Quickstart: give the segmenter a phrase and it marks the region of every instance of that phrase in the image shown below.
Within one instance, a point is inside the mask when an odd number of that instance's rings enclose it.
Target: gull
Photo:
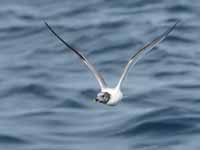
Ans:
[[[89,60],[78,50],[74,48],[70,45],[56,33],[48,23],[44,21],[44,22],[47,27],[63,44],[70,50],[76,54],[87,67],[91,72],[94,76],[98,82],[101,91],[98,93],[95,99],[96,103],[97,102],[111,106],[113,106],[117,104],[122,100],[123,96],[121,89],[122,84],[131,66],[135,65],[139,59],[156,46],[168,36],[171,31],[175,28],[179,21],[176,22],[173,26],[168,29],[162,34],[148,43],[144,46],[138,50],[132,56],[129,60],[124,69],[116,86],[113,88],[108,87],[108,86],[105,81],[101,74],[97,71],[93,64],[89,62]]]

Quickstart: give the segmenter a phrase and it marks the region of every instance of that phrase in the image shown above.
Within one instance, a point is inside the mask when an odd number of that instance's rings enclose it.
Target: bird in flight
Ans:
[[[151,50],[167,37],[171,31],[175,28],[179,21],[176,22],[173,26],[168,29],[162,34],[150,42],[148,43],[140,49],[136,51],[129,60],[125,67],[119,80],[115,88],[109,88],[104,79],[101,75],[96,69],[93,64],[91,64],[87,58],[78,50],[69,45],[69,44],[56,33],[48,23],[44,21],[45,24],[50,31],[64,44],[67,48],[75,53],[88,68],[97,80],[101,90],[97,95],[95,99],[97,102],[111,106],[118,104],[121,100],[122,100],[123,96],[121,89],[121,88],[123,81],[125,78],[131,65],[135,65],[138,60],[148,52]]]

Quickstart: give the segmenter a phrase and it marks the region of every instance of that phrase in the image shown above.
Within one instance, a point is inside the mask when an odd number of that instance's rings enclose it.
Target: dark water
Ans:
[[[0,0],[0,102],[0,149],[21,150],[100,150],[104,149],[121,150],[200,150],[200,45],[200,2],[196,0],[117,0],[89,0],[85,1],[65,0]],[[114,107],[110,107],[94,103],[92,101],[99,89],[97,83],[93,77],[87,70],[84,65],[80,64],[78,58],[70,52],[65,51],[65,47],[50,33],[43,23],[43,19],[49,22],[59,34],[89,57],[112,86],[115,85],[129,57],[141,46],[160,34],[175,22],[178,17],[182,22],[169,37],[131,69],[125,82],[123,90],[125,97],[122,103]]]

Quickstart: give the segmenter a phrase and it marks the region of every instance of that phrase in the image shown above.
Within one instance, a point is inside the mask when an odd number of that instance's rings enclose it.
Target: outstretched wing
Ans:
[[[126,75],[127,74],[130,67],[132,65],[136,64],[137,61],[148,52],[151,50],[162,41],[167,37],[170,32],[174,29],[179,22],[178,20],[172,27],[167,30],[160,36],[154,39],[154,40],[147,44],[136,52],[130,59],[125,67],[125,68],[121,76],[117,85],[117,88],[121,88],[120,87]]]
[[[79,57],[82,61],[89,69],[93,74],[97,80],[102,90],[103,89],[107,87],[106,83],[103,78],[100,74],[95,68],[88,60],[89,59],[85,59],[87,58],[77,50],[71,46],[65,41],[52,29],[48,23],[44,21],[44,22],[47,27],[60,41],[72,51],[79,56]]]

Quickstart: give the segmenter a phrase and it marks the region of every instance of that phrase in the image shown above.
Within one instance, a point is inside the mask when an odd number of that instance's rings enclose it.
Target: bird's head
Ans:
[[[98,92],[96,99],[95,98],[96,102],[97,102],[105,104],[107,104],[111,97],[111,95],[107,92],[100,92],[99,94]]]

